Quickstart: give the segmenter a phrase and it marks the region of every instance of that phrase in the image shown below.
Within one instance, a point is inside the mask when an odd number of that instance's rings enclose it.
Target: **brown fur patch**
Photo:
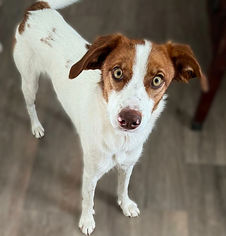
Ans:
[[[76,78],[83,70],[92,69],[101,69],[102,73],[102,78],[99,84],[103,91],[103,96],[107,101],[110,90],[120,91],[129,81],[132,77],[133,73],[133,66],[135,55],[135,44],[145,44],[144,40],[131,40],[120,34],[115,34],[111,35],[100,37],[91,45],[86,45],[88,50],[81,60],[74,64],[71,69],[69,75],[70,79]],[[123,79],[118,81],[115,80],[112,75],[112,72],[115,67],[121,68],[123,72]]]
[[[83,70],[94,69],[101,69],[102,66],[106,58],[111,52],[113,50],[116,48],[122,36],[118,34],[114,34],[114,35],[103,36],[96,39],[94,43],[91,45],[89,49],[82,58],[78,62],[73,65],[71,69],[69,74],[69,78],[72,79],[76,78]]]
[[[202,73],[201,69],[190,47],[186,45],[174,44],[170,42],[164,45],[152,44],[152,49],[149,57],[149,61],[147,75],[145,76],[144,83],[146,90],[149,95],[154,101],[154,105],[153,112],[157,108],[159,103],[172,80],[182,81],[188,83],[189,80],[198,76],[201,80],[201,84],[205,90],[206,86],[207,88],[206,80]],[[164,83],[160,87],[156,89],[151,86],[152,81],[157,74],[162,74],[164,78]]]
[[[149,56],[149,59],[147,73],[144,79],[144,85],[149,96],[151,98],[154,100],[154,106],[153,111],[156,109],[165,92],[172,80],[174,76],[175,71],[174,70],[173,64],[166,48],[165,45],[158,45],[153,43],[151,52]],[[163,75],[164,79],[163,85],[156,89],[151,86],[152,80],[159,74]]]
[[[133,75],[133,67],[135,56],[136,51],[135,50],[135,46],[138,44],[144,44],[144,40],[131,40],[123,36],[120,41],[116,48],[110,53],[103,65],[102,70],[102,79],[101,83],[103,91],[103,95],[106,101],[108,101],[108,97],[111,90],[119,91],[123,89],[126,84],[130,81]],[[122,69],[123,73],[123,79],[119,81],[116,81],[112,76],[112,72],[115,67],[118,67]]]
[[[47,2],[41,1],[39,2],[37,2],[32,5],[32,6],[27,9],[25,13],[24,18],[20,24],[18,30],[21,35],[24,32],[26,23],[29,18],[30,12],[30,11],[34,11],[39,10],[46,9],[50,8],[49,4]]]

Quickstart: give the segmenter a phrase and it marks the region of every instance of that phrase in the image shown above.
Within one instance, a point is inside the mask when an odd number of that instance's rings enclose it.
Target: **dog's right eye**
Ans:
[[[112,77],[116,80],[118,81],[122,79],[123,77],[123,72],[121,68],[117,67],[115,67],[112,72]]]

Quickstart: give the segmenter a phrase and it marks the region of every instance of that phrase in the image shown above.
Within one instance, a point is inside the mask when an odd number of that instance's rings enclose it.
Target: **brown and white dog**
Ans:
[[[163,110],[165,102],[165,93],[172,80],[187,82],[194,77],[199,77],[203,89],[207,90],[207,82],[193,53],[189,46],[170,43],[159,45],[146,40],[132,40],[120,34],[116,34],[97,38],[95,42],[91,45],[86,41],[64,21],[60,14],[56,10],[77,1],[75,0],[48,0],[44,2],[36,2],[26,12],[23,20],[18,27],[16,33],[16,42],[14,50],[14,57],[16,65],[21,74],[22,80],[22,89],[31,121],[32,131],[36,138],[44,137],[44,130],[37,116],[34,102],[38,88],[38,80],[41,72],[47,73],[51,79],[59,100],[75,126],[80,136],[84,154],[84,165],[82,194],[83,198],[82,211],[79,226],[84,234],[91,234],[95,227],[94,215],[94,193],[97,182],[104,174],[114,167],[118,167],[118,202],[126,216],[137,217],[140,213],[136,203],[131,200],[128,195],[128,186],[133,167],[140,157],[143,145],[151,132],[156,120]]]

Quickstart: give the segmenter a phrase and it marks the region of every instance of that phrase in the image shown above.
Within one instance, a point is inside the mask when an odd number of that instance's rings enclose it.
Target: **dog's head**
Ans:
[[[207,89],[207,82],[193,53],[189,46],[176,44],[170,42],[164,45],[158,45],[146,40],[131,40],[119,34],[116,34],[97,38],[80,61],[73,65],[70,71],[69,78],[72,79],[78,76],[83,70],[98,69],[102,70],[102,78],[100,84],[102,88],[104,97],[108,105],[109,118],[113,127],[128,131],[139,130],[145,127],[149,121],[152,113],[158,110],[158,106],[167,88],[173,80],[188,82],[188,80],[196,77],[200,78],[201,86],[205,92]]]

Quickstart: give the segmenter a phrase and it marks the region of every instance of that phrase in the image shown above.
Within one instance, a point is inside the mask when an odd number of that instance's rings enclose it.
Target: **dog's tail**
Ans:
[[[45,0],[43,1],[36,1],[38,2],[47,3],[51,9],[60,9],[68,6],[80,0]]]

